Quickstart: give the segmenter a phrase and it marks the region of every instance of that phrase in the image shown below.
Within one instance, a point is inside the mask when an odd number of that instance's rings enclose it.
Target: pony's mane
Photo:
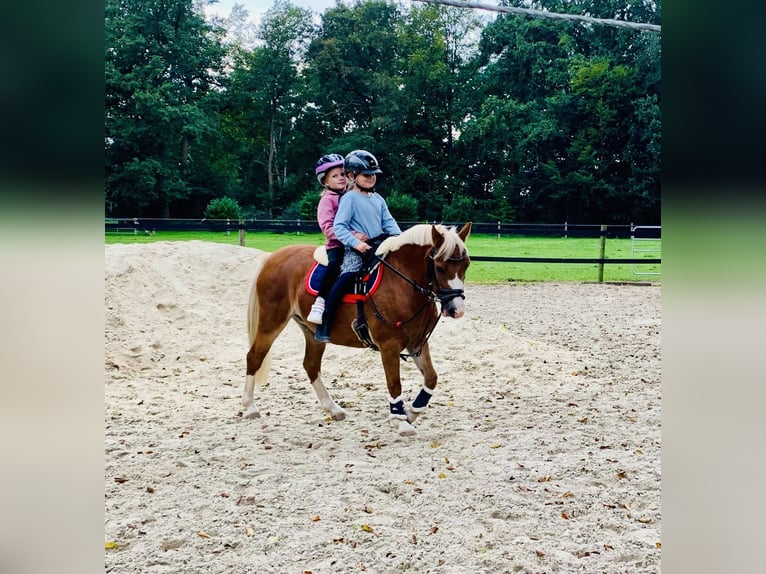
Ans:
[[[448,227],[440,224],[418,224],[404,231],[400,235],[396,236],[390,237],[383,241],[376,251],[376,254],[383,257],[405,245],[433,246],[431,228],[435,227],[438,232],[444,237],[444,241],[437,252],[433,255],[436,259],[450,257],[456,249],[460,249],[461,253],[465,251],[465,244],[459,236],[455,227],[453,226]]]

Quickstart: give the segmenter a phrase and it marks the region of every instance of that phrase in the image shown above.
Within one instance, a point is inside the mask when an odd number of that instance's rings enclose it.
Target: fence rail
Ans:
[[[607,264],[628,264],[632,265],[661,264],[661,258],[605,258],[603,246],[606,239],[630,239],[634,237],[635,225],[556,224],[494,223],[480,222],[472,224],[472,233],[510,237],[515,236],[594,238],[601,239],[601,257],[595,258],[504,257],[482,256],[470,256],[473,261],[529,263],[594,264],[599,265],[599,281],[603,281],[603,266]],[[205,219],[199,220],[179,219],[125,218],[105,218],[105,233],[153,234],[158,231],[191,231],[238,232],[240,244],[244,245],[244,232],[305,233],[322,233],[316,220],[263,220]],[[651,239],[661,241],[661,226],[642,226],[642,239]],[[403,230],[421,222],[400,222]],[[443,222],[447,225],[460,225],[459,223]]]
[[[107,233],[152,233],[158,231],[232,231],[241,229],[245,231],[267,231],[279,233],[317,233],[321,232],[316,220],[198,219],[170,219],[105,217],[105,228]],[[502,236],[575,237],[600,237],[602,233],[601,225],[561,223],[553,224],[508,223],[496,222],[474,222],[472,226],[472,233]],[[635,226],[631,224],[607,225],[606,238],[629,239]],[[650,229],[646,227],[645,237],[659,239],[661,235],[661,228],[657,226]],[[399,222],[401,227],[405,229],[421,222]],[[461,225],[457,222],[437,222],[449,225]]]

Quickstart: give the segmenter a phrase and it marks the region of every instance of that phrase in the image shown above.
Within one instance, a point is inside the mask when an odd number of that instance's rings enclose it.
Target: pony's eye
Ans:
[[[442,275],[446,274],[446,270],[445,267],[439,266],[437,266],[436,269],[437,273],[441,275]]]

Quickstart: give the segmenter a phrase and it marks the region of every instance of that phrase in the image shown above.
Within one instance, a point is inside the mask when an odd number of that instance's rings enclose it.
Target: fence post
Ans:
[[[243,223],[240,219],[239,226],[239,245],[243,247],[244,247],[245,243],[245,232]]]
[[[564,238],[567,238],[568,236],[568,222],[565,221],[564,226]]]
[[[601,225],[600,246],[600,253],[599,257],[601,260],[598,266],[598,282],[601,283],[603,282],[604,268],[605,248],[606,233],[607,227],[606,225]]]
[[[501,227],[501,223],[499,220],[497,223],[497,236],[499,239],[501,235],[500,233]]]

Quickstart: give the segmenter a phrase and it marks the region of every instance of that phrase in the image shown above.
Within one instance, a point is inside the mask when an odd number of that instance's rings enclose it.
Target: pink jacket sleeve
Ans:
[[[338,208],[338,204],[340,196],[336,193],[328,191],[324,191],[318,204],[317,211],[317,220],[322,231],[326,238],[326,243],[328,247],[340,246],[341,244],[337,239],[333,227],[334,218]]]

